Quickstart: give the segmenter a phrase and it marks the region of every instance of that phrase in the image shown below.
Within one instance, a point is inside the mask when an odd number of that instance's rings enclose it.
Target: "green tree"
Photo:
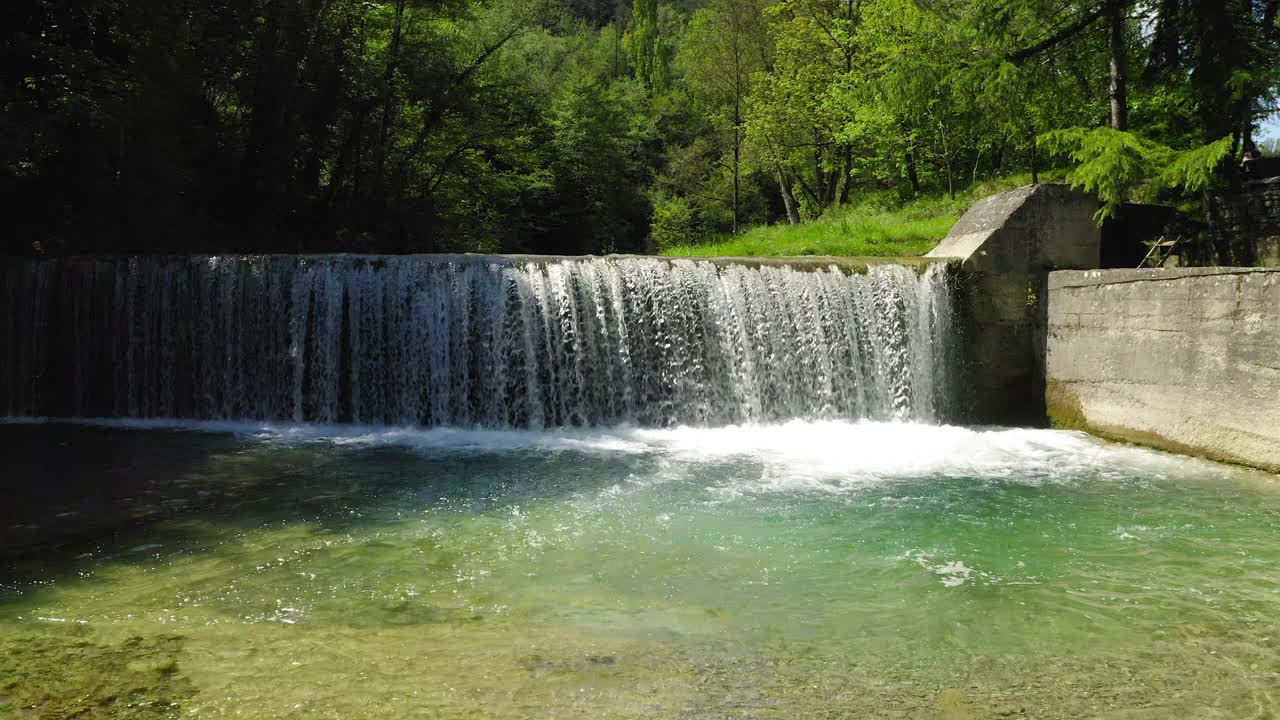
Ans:
[[[647,88],[660,92],[668,87],[671,79],[670,66],[670,49],[666,41],[660,34],[658,0],[635,0],[632,10],[632,19],[623,40],[635,77]]]
[[[557,245],[555,252],[574,254],[640,250],[645,237],[650,210],[641,190],[644,169],[632,162],[637,153],[627,129],[629,107],[639,103],[636,97],[627,97],[625,86],[604,87],[594,78],[579,74],[569,79],[553,103],[551,122],[553,155],[552,165],[556,186],[551,225],[562,239]]]
[[[865,8],[862,0],[782,0],[770,9],[770,31],[774,48],[773,61],[764,76],[754,84],[747,111],[747,125],[761,163],[774,169],[787,208],[798,208],[796,215],[817,216],[833,205],[848,199],[853,180],[855,139],[847,132],[859,109],[848,101],[847,85],[858,66],[860,32]]]
[[[1127,198],[1153,198],[1211,210],[1205,194],[1231,188],[1239,154],[1253,145],[1256,124],[1275,107],[1280,79],[1280,0],[640,0],[477,0],[470,2],[411,0],[133,0],[13,0],[0,8],[7,39],[0,46],[0,189],[11,202],[7,251],[77,252],[289,250],[597,252],[767,222],[813,217],[861,192],[958,191],[985,176],[1069,163],[1073,181],[1101,195],[1109,210]]]
[[[745,107],[753,75],[771,66],[771,48],[764,20],[764,3],[759,0],[712,0],[694,15],[683,39],[684,48],[679,58],[680,68],[694,100],[709,119],[712,127],[711,145],[715,163],[731,177],[731,194],[728,200],[732,218],[731,233],[739,232],[742,206],[743,149],[746,138]]]

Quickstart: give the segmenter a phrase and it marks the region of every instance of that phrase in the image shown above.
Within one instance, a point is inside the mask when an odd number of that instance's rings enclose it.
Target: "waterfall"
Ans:
[[[10,262],[2,275],[0,412],[13,416],[239,419],[532,428],[630,423],[644,426],[711,425],[804,418],[945,420],[954,379],[952,296],[946,267],[879,264],[857,273],[821,263],[805,268],[652,258],[510,258],[494,256],[344,256],[340,255],[42,259]]]

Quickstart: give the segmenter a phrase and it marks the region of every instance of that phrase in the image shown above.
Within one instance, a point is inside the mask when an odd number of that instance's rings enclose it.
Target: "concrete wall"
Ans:
[[[1141,269],[1050,273],[1048,289],[1047,400],[1049,416],[1059,425],[1084,429],[1100,435],[1280,472],[1280,269],[1222,268]]]
[[[967,419],[978,424],[1045,425],[1044,384],[1045,291],[1048,271],[1061,268],[1097,268],[1099,263],[1099,230],[1092,217],[1098,208],[1097,200],[1064,185],[1044,184],[1028,186],[982,199],[973,205],[928,258],[958,258],[962,260],[962,298],[968,323],[972,406]]]

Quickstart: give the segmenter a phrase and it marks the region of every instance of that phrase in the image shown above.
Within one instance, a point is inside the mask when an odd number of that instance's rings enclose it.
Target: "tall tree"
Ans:
[[[635,0],[632,9],[632,19],[624,38],[624,42],[635,76],[647,88],[659,91],[666,89],[670,82],[670,49],[660,33],[658,19],[659,13],[658,0]]]
[[[1128,66],[1126,44],[1126,2],[1122,0],[1106,0],[1106,14],[1108,45],[1109,97],[1110,107],[1110,125],[1112,129],[1123,131],[1128,129],[1128,97],[1127,82]]]
[[[849,196],[854,166],[854,140],[846,132],[859,108],[847,102],[846,83],[856,65],[863,12],[863,0],[782,0],[771,8],[770,33],[776,50],[767,78],[755,84],[749,105],[748,126],[766,162],[777,169],[781,186],[791,189],[807,215],[816,216]]]
[[[746,137],[744,110],[753,74],[767,68],[771,62],[771,51],[763,18],[763,3],[758,0],[712,0],[694,15],[684,38],[684,50],[680,59],[685,78],[694,97],[713,118],[713,122],[726,147],[719,162],[731,176],[731,194],[732,232],[736,234],[740,227],[743,165],[743,148]]]

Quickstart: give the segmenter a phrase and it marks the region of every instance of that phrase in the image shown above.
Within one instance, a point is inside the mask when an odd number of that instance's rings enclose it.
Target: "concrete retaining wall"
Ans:
[[[1045,286],[1048,271],[1065,268],[1097,268],[1099,260],[1099,230],[1092,217],[1099,206],[1096,199],[1063,185],[1041,183],[987,197],[974,204],[928,258],[962,260],[963,277],[961,302],[970,325],[968,336],[971,353],[972,406],[966,420],[981,424],[1045,425],[1044,388]]]
[[[1280,269],[1224,268],[1186,268],[1145,270],[1061,271],[1049,274],[1046,408],[1057,425],[1087,430],[1095,434],[1280,472]]]

